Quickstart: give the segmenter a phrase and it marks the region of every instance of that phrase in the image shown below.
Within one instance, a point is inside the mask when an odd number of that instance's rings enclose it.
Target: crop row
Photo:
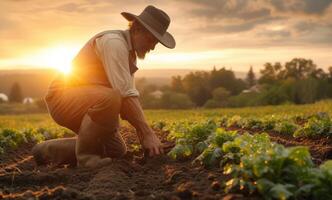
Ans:
[[[69,135],[67,136],[72,135],[72,133],[63,128],[59,127],[51,127],[47,128],[24,128],[20,129],[8,128],[4,128],[0,129],[0,154],[2,154],[9,150],[11,150],[15,149],[21,145],[27,143],[38,143],[45,140],[63,137]]]
[[[325,136],[332,136],[332,121],[327,113],[319,113],[307,117],[301,116],[282,117],[272,116],[267,116],[259,118],[251,117],[239,117],[241,116],[224,117],[220,120],[221,126],[226,127],[236,127],[245,129],[267,131],[273,131],[277,132],[281,134],[289,135],[293,135],[295,137],[302,137]]]
[[[237,115],[229,116],[224,116],[214,119],[221,127],[228,128],[236,128],[248,130],[259,131],[271,131],[290,136],[299,137],[332,136],[332,120],[327,113],[322,112],[309,116],[295,115],[285,116],[275,115],[271,115],[260,117],[245,117]],[[154,127],[159,129],[170,130],[177,126],[182,123],[191,124],[197,122],[189,121],[181,121],[181,123],[179,121],[175,122],[170,120],[164,120],[152,123]]]
[[[264,133],[251,135],[247,133],[241,135],[234,131],[227,131],[223,128],[219,128],[216,122],[211,120],[203,123],[183,124],[173,128],[170,132],[169,139],[176,141],[176,146],[167,154],[173,159],[178,160],[192,158],[194,164],[198,163],[207,167],[220,167],[228,180],[224,185],[225,192],[240,191],[247,194],[259,194],[265,199],[332,199],[332,194],[330,191],[332,187],[332,160],[327,161],[318,167],[315,167],[312,161],[310,153],[306,147],[295,147],[287,148],[282,145],[271,142],[268,134]]]

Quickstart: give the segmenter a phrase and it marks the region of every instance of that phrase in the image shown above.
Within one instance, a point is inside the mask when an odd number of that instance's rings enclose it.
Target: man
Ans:
[[[160,141],[148,124],[138,99],[139,94],[134,85],[134,74],[137,69],[136,64],[136,56],[143,59],[150,50],[154,50],[155,46],[158,42],[169,48],[175,48],[175,39],[166,31],[170,23],[170,19],[165,12],[153,6],[147,6],[142,13],[138,16],[125,12],[121,13],[129,22],[129,30],[123,31],[104,31],[91,38],[73,60],[73,70],[70,76],[59,76],[51,83],[48,93],[45,98],[50,114],[57,123],[76,132],[78,137],[49,140],[36,145],[32,151],[37,164],[51,163],[56,164],[77,163],[78,166],[93,167],[109,163],[112,158],[122,157],[126,152],[126,146],[119,132],[119,115],[135,127],[141,145],[152,157],[163,153],[163,147]]]

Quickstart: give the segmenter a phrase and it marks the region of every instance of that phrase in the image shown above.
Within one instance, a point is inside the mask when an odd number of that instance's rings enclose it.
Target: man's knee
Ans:
[[[119,121],[119,117],[121,106],[121,95],[119,91],[117,90],[112,90],[108,89],[110,90],[104,90],[102,93],[101,97],[97,97],[101,98],[99,102],[88,110],[87,114],[91,117],[92,120],[102,126],[107,127],[114,129],[118,127]]]
[[[104,116],[110,114],[110,115],[115,114],[117,114],[116,115],[120,113],[121,105],[121,95],[119,91],[120,90],[115,90],[107,89],[109,90],[104,90],[100,95],[99,97],[95,97],[100,99],[100,101],[95,105],[91,108],[88,110],[90,117],[91,115],[93,119],[94,117],[94,115]]]
[[[112,96],[114,100],[113,101],[115,105],[119,108],[121,108],[122,101],[122,97],[120,91],[118,89],[114,89],[113,91],[112,89],[111,96]]]
[[[104,91],[102,95],[102,103],[105,102],[105,105],[109,106],[113,106],[113,107],[117,108],[121,107],[121,104],[122,100],[120,91],[117,89],[110,89],[105,91]]]

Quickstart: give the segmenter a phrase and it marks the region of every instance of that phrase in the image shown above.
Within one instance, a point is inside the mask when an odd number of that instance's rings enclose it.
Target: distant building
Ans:
[[[262,86],[257,84],[248,89],[242,91],[242,93],[260,93],[262,89]]]
[[[9,100],[7,95],[3,93],[0,93],[0,103],[7,102],[9,101],[7,100]]]
[[[22,104],[31,104],[35,101],[30,97],[25,97],[22,102],[24,103]]]
[[[162,97],[163,93],[162,91],[158,90],[155,91],[150,93],[152,96],[158,99],[160,99]]]

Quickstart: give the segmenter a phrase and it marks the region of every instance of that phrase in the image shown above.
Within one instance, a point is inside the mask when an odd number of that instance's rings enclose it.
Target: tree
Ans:
[[[232,95],[236,95],[240,93],[242,90],[246,88],[246,86],[243,80],[242,79],[238,79],[236,78],[234,73],[232,70],[228,70],[223,67],[222,69],[216,70],[215,68],[211,71],[209,80],[210,86],[210,91],[213,91],[215,88],[222,87],[229,91]]]
[[[247,74],[246,81],[246,82],[250,88],[251,87],[253,86],[257,83],[256,82],[255,74],[254,74],[252,66],[250,66],[250,68]]]
[[[332,98],[332,67],[331,65],[328,69],[327,75],[327,79],[326,80],[328,84],[326,87],[327,87],[326,96],[330,98]]]
[[[230,92],[226,90],[226,89],[222,87],[218,87],[212,91],[212,94],[213,98],[208,100],[204,105],[205,108],[211,108],[224,107],[226,106],[228,102],[228,98],[230,97]]]
[[[16,82],[15,82],[12,87],[10,91],[9,97],[9,101],[12,102],[19,102],[21,103],[23,99],[22,91],[20,85]]]
[[[311,78],[307,78],[309,79],[299,80],[297,81],[295,87],[296,85],[296,93],[298,102],[295,103],[298,103],[302,104],[307,103],[313,103],[317,99],[319,86],[319,82],[317,79]]]
[[[228,101],[227,100],[230,95],[230,92],[224,88],[223,87],[219,87],[215,89],[212,92],[213,99],[217,100],[215,101],[220,101],[220,102],[224,101]]]
[[[184,92],[184,89],[181,76],[172,76],[171,81],[171,90],[175,92],[180,92],[180,93]]]
[[[261,76],[258,81],[259,83],[264,84],[272,84],[281,79],[281,75],[282,65],[278,62],[273,65],[270,63],[268,63],[264,64],[264,69],[260,70]]]
[[[183,86],[186,94],[190,97],[191,101],[195,103],[196,106],[202,106],[210,97],[211,99],[211,93],[209,83],[209,76],[210,76],[208,72],[200,71],[196,71],[198,72],[192,72],[187,75],[183,78]]]
[[[328,71],[327,78],[329,83],[332,83],[332,67],[331,65],[328,69]]]
[[[290,61],[291,62],[286,62],[284,70],[283,69],[282,74],[284,79],[288,78],[303,79],[311,77],[319,76],[317,75],[322,73],[316,70],[317,66],[313,62],[311,59],[297,58],[295,58]]]
[[[269,88],[269,89],[262,92],[259,96],[258,100],[260,105],[276,105],[281,104],[287,102],[288,98],[287,94],[284,91],[283,93],[283,88],[278,85],[274,85]]]
[[[186,94],[181,93],[171,92],[170,91],[164,93],[161,98],[160,101],[161,108],[172,109],[183,109],[192,108],[194,105],[190,99]]]

